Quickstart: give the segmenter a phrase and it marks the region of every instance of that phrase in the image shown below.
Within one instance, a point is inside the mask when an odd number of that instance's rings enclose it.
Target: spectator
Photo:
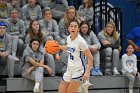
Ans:
[[[18,16],[21,20],[22,16],[22,10],[20,6],[20,0],[11,0],[11,3],[9,4],[10,8],[10,12],[12,9],[16,9],[19,13],[17,14],[20,16]]]
[[[138,60],[137,64],[138,72],[140,72],[140,27],[137,27],[135,28],[127,35],[128,43],[132,44],[133,46],[134,44],[135,52],[134,53],[137,57],[137,62]]]
[[[109,63],[109,62],[113,63],[113,74],[115,75],[120,74],[117,69],[119,60],[120,43],[120,36],[118,32],[116,31],[116,27],[114,23],[112,22],[108,22],[105,28],[106,29],[103,29],[100,33],[99,31],[98,38],[102,45],[102,51],[101,49],[102,53],[106,54],[105,55],[105,63]]]
[[[80,33],[83,38],[84,38],[88,45],[90,50],[91,50],[91,52],[94,58],[94,65],[92,70],[91,71],[91,75],[102,75],[102,72],[100,70],[100,57],[99,50],[101,47],[101,45],[99,41],[93,31],[90,31],[90,26],[88,22],[84,21],[82,21],[80,25]]]
[[[93,5],[93,4],[92,0],[83,0],[83,4],[79,6],[78,13],[77,11],[78,15],[79,17],[80,15],[80,20],[83,21],[87,21],[90,25],[91,27],[93,23],[93,13],[94,13],[92,5]]]
[[[59,37],[59,33],[58,26],[56,20],[52,19],[52,11],[49,9],[45,9],[43,12],[44,17],[45,18],[40,21],[41,31],[46,34],[49,40],[52,39],[53,39],[59,42],[59,44],[62,44],[60,45],[64,44],[61,40],[60,35]]]
[[[0,64],[3,65],[7,64],[8,70],[8,75],[10,78],[14,77],[14,63],[16,60],[11,54],[12,49],[11,48],[12,42],[11,44],[12,40],[12,37],[8,34],[6,32],[6,24],[4,22],[0,22]]]
[[[12,47],[12,51],[13,49],[12,54],[14,56],[16,56],[16,53],[21,54],[22,54],[22,53],[24,49],[24,41],[23,41],[25,38],[25,31],[26,29],[24,23],[21,19],[18,18],[19,14],[19,13],[16,9],[12,9],[10,13],[10,18],[9,18],[5,20],[7,27],[7,33],[11,35],[12,37],[13,35],[13,38],[12,43],[13,41]],[[18,52],[17,50],[18,48]],[[19,56],[21,56],[20,54]]]
[[[129,80],[129,93],[134,93],[133,90],[134,82],[136,77],[138,77],[140,81],[140,75],[137,69],[137,59],[135,54],[133,54],[134,50],[134,45],[130,44],[129,44],[126,49],[126,51],[127,53],[122,56],[122,71],[123,75],[127,77]]]
[[[57,8],[62,7],[60,6],[64,5],[64,9],[62,10],[61,8],[59,9],[56,8],[56,0],[38,0],[40,4],[43,9],[47,8],[51,9],[53,16],[54,19],[59,20],[64,16],[64,10],[68,8],[69,7],[68,4],[67,0],[59,0],[57,1],[62,2],[62,5],[61,5]]]
[[[66,42],[67,37],[69,34],[68,28],[71,21],[76,20],[80,23],[80,21],[77,15],[76,9],[72,6],[68,8],[65,14],[64,18],[61,19],[59,23],[59,30],[61,38],[63,38]]]
[[[0,0],[0,20],[3,21],[7,18],[9,17],[10,10],[10,6],[6,0]]]
[[[30,22],[29,28],[29,32],[26,37],[25,39],[25,43],[26,45],[30,43],[30,39],[31,40],[34,38],[38,38],[40,41],[40,47],[42,51],[44,46],[44,45],[47,40],[47,38],[46,40],[47,36],[41,32],[39,22],[36,20],[34,20]],[[53,71],[51,75],[51,76],[55,76],[55,65],[53,56],[50,54],[44,53],[45,56],[44,61],[45,59],[45,64],[47,64],[51,67]]]
[[[43,93],[43,76],[44,68],[48,70],[46,71],[50,72],[48,73],[51,74],[52,70],[49,66],[45,65],[44,64],[44,56],[42,51],[41,53],[40,47],[39,49],[40,43],[39,39],[34,38],[33,40],[32,38],[29,44],[25,49],[23,53],[22,60],[22,61],[24,65],[23,64],[21,69],[22,73],[23,78],[24,77],[35,81],[35,85],[33,90],[34,92],[34,93],[38,92],[39,93]]]
[[[27,30],[30,22],[30,21],[34,20],[38,20],[42,19],[42,11],[40,6],[36,4],[37,0],[28,0],[28,4],[24,5],[22,8],[23,19],[25,22]]]

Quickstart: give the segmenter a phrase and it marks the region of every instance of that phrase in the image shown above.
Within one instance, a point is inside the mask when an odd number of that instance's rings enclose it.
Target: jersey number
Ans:
[[[73,60],[74,60],[74,56],[70,53],[70,59]]]

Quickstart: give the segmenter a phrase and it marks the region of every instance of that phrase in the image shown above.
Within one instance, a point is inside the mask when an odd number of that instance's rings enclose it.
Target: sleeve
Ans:
[[[91,35],[90,36],[92,41],[94,45],[98,46],[99,50],[101,47],[101,45],[96,35],[95,35],[93,31],[91,31]]]
[[[42,19],[42,11],[40,6],[38,4],[38,12],[37,10],[38,14],[38,20]]]
[[[28,51],[25,49],[23,53],[23,58],[26,60],[24,61],[29,61],[31,57]]]
[[[137,31],[137,28],[134,28],[126,37],[127,39],[134,40],[135,36],[135,31]]]
[[[134,57],[135,62],[133,71],[138,71],[137,68],[137,58],[135,54]]]
[[[64,20],[62,20],[64,19],[60,20],[59,25],[59,32],[61,37],[65,39],[68,37],[65,35],[66,30],[67,32]]]
[[[23,21],[20,21],[20,28],[19,29],[20,33],[19,38],[22,39],[24,38],[26,34],[25,35],[26,29],[26,28]]]
[[[92,6],[87,12],[84,17],[87,21],[93,20],[93,14],[94,12]]]
[[[78,45],[81,51],[84,51],[88,49],[89,48],[85,40],[79,40],[79,44]]]
[[[77,13],[79,16],[83,16],[81,14],[81,6],[82,8],[81,4],[78,9]]]
[[[8,35],[7,38],[8,38],[6,44],[7,42],[7,45],[6,48],[7,46],[6,51],[10,54],[12,51],[12,36]]]
[[[125,57],[123,54],[122,59],[122,68],[124,71],[125,72],[129,72],[127,68],[126,64],[125,60],[126,62]]]
[[[26,16],[26,14],[27,10],[26,12],[27,8],[26,10],[27,6],[25,5],[24,5],[21,10],[22,10],[22,20],[27,21]]]
[[[25,44],[27,45],[30,41],[29,33],[28,35],[27,33],[25,40]]]
[[[98,38],[100,42],[101,42],[106,39],[104,35],[103,36],[103,31],[102,31],[98,34]]]
[[[52,30],[54,30],[50,33],[54,35],[59,35],[59,32],[57,22],[54,20],[53,19],[51,25],[52,23]]]

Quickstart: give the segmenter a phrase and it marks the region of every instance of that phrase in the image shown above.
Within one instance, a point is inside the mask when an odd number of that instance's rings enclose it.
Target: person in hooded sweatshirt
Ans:
[[[44,64],[44,55],[41,49],[40,48],[40,43],[39,39],[35,38],[34,38],[32,39],[31,39],[30,43],[27,45],[23,53],[22,60],[23,64],[21,68],[22,76],[29,79],[34,81],[35,83],[33,91],[35,93],[43,93],[43,81],[44,75],[43,77],[44,69],[46,69],[50,75],[52,71],[52,70],[49,66],[45,65]]]

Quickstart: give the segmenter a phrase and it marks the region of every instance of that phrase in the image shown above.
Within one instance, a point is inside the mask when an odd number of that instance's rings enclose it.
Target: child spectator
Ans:
[[[125,53],[122,57],[122,71],[123,75],[127,77],[129,80],[129,93],[134,93],[133,90],[134,82],[136,77],[138,77],[140,81],[140,75],[137,69],[137,59],[135,54],[133,54],[134,50],[134,45],[130,44],[129,44],[126,49],[126,55]]]

